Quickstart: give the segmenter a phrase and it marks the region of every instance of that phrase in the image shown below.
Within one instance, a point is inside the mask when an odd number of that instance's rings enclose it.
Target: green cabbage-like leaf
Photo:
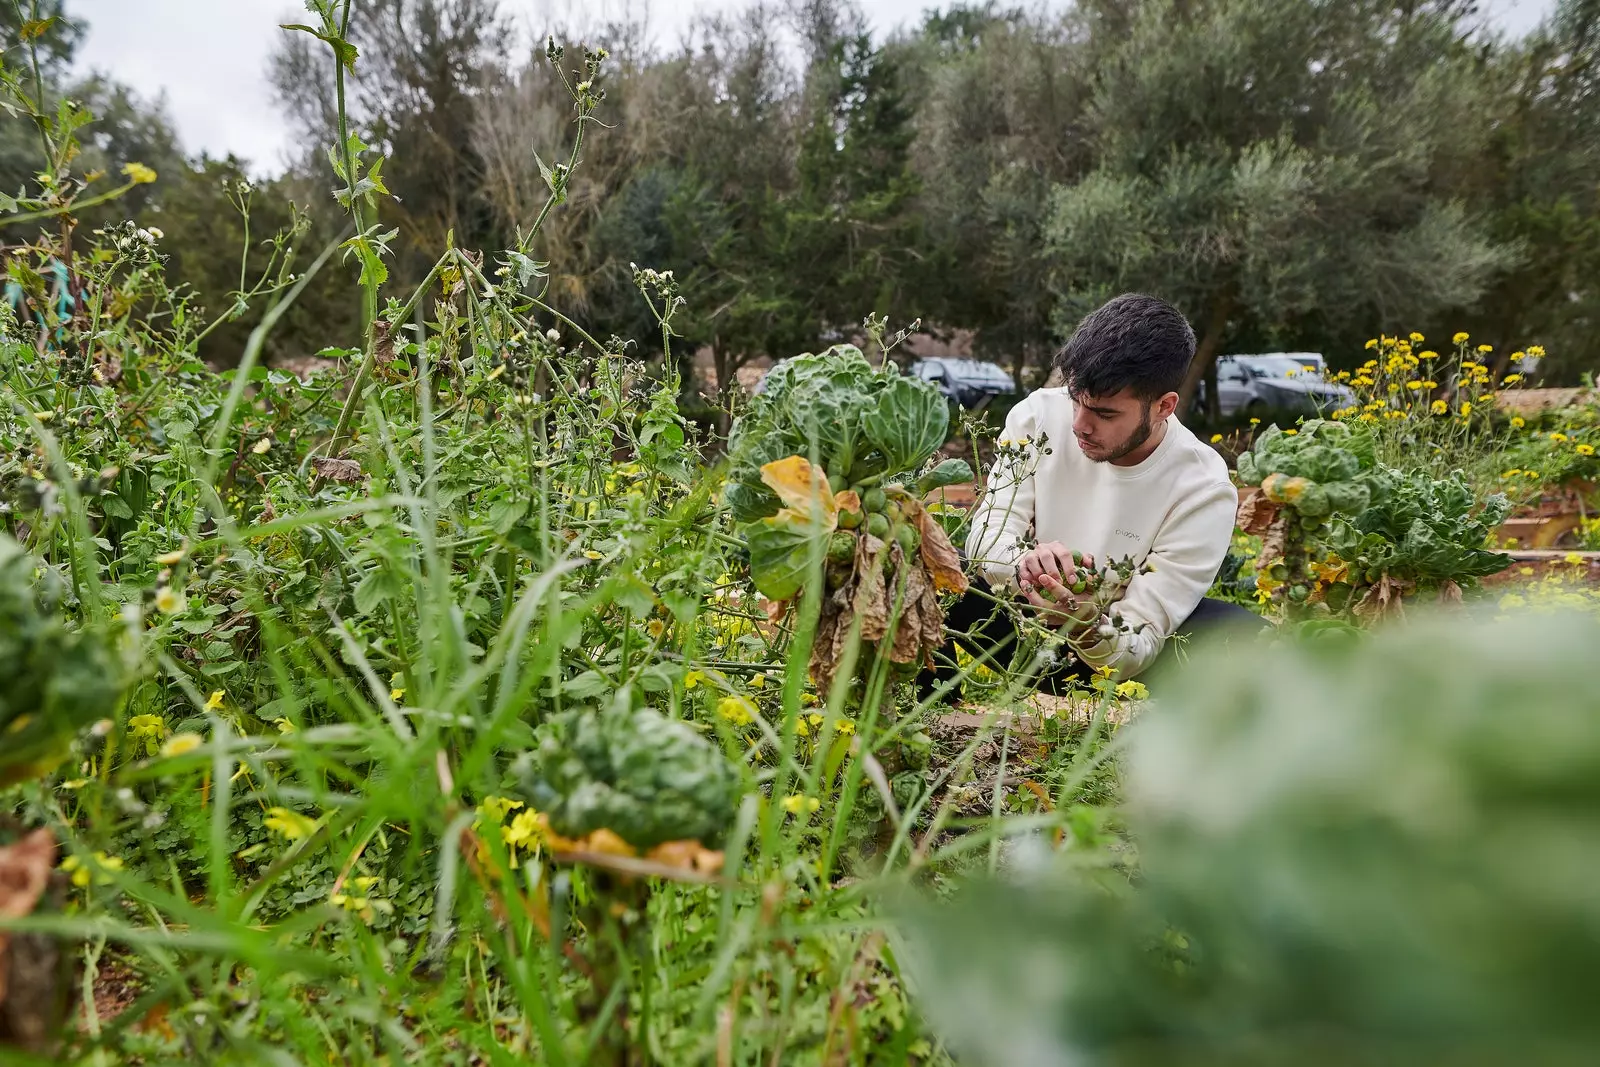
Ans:
[[[948,401],[931,384],[915,379],[895,376],[879,396],[876,406],[865,414],[864,426],[867,439],[885,456],[892,471],[912,470],[918,467],[946,442],[949,423]]]
[[[751,577],[758,590],[766,597],[779,601],[791,599],[798,594],[811,572],[813,554],[822,555],[826,550],[825,538],[834,531],[834,523],[823,520],[820,516],[803,514],[792,509],[784,509],[777,515],[764,518],[746,528],[750,557]]]
[[[576,839],[604,827],[639,849],[647,849],[666,841],[693,840],[715,846],[731,824],[739,793],[739,773],[719,749],[685,723],[669,719],[650,708],[633,709],[623,701],[603,711],[579,710],[557,716],[542,729],[541,742],[521,772],[522,792],[532,806],[547,815],[554,831]]]

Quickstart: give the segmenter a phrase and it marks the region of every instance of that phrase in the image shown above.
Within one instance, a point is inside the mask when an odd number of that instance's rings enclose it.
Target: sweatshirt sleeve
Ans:
[[[1008,415],[999,443],[1021,448],[1019,453],[999,457],[991,469],[984,493],[975,510],[966,543],[968,560],[978,564],[991,587],[997,590],[1015,585],[1016,566],[1023,553],[1022,542],[1033,523],[1036,493],[1035,476],[1039,459],[1037,452],[1037,416],[1031,396],[1014,407]]]
[[[1151,665],[1168,637],[1190,616],[1214,581],[1231,542],[1237,510],[1237,490],[1228,482],[1214,482],[1178,501],[1146,558],[1153,572],[1135,575],[1116,610],[1131,628],[1147,624],[1142,631],[1119,636],[1080,653],[1081,658],[1097,667],[1111,667],[1121,678],[1133,677]]]

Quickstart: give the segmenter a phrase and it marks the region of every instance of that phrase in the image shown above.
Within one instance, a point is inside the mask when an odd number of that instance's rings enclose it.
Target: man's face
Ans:
[[[1145,401],[1125,389],[1104,397],[1073,395],[1075,406],[1073,429],[1080,448],[1086,458],[1096,462],[1114,462],[1130,454],[1146,443],[1151,436],[1154,418],[1158,407],[1165,407],[1162,401]]]

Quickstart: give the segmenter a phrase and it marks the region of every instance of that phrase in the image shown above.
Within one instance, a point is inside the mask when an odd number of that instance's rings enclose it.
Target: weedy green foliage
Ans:
[[[1600,624],[1580,616],[1507,622],[1430,621],[1360,642],[1280,645],[1240,671],[1236,652],[1200,650],[1187,683],[1158,700],[1127,733],[1127,811],[1141,869],[1136,885],[1108,883],[1063,855],[1044,871],[963,891],[955,906],[923,908],[910,947],[932,1011],[966,1063],[978,1064],[1578,1063],[1591,1054],[1600,1029],[1590,994],[1600,980],[1600,895],[1600,697],[1587,679]]]
[[[534,808],[548,815],[552,828],[565,837],[577,838],[607,828],[638,849],[647,849],[667,841],[696,840],[708,845],[718,844],[732,820],[741,788],[740,775],[719,749],[684,722],[671,720],[649,707],[630,707],[630,698],[624,693],[606,710],[577,709],[554,717],[541,728],[541,740],[520,774],[523,794]]]
[[[114,715],[123,687],[122,666],[114,654],[108,635],[99,629],[70,629],[59,607],[62,585],[52,574],[36,582],[37,561],[12,539],[0,532],[0,733],[6,738],[0,748],[0,785],[49,771],[66,753],[75,733],[90,722]]]

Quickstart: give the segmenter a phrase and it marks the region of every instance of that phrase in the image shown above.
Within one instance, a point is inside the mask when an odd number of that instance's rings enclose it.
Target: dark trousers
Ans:
[[[952,606],[945,619],[947,644],[935,656],[935,669],[922,671],[918,677],[919,698],[926,699],[941,685],[957,677],[960,672],[954,661],[953,647],[958,646],[975,659],[986,657],[985,664],[998,671],[1010,666],[1020,640],[1018,629],[981,578],[975,578],[971,590]],[[1155,662],[1141,674],[1141,679],[1154,682],[1166,675],[1182,656],[1182,648],[1188,641],[1219,632],[1257,633],[1267,624],[1260,616],[1236,604],[1206,597],[1165,643]],[[1087,682],[1094,670],[1086,664],[1072,660],[1062,648],[1061,661],[1038,676],[1037,687],[1046,692],[1059,692],[1076,682]]]

